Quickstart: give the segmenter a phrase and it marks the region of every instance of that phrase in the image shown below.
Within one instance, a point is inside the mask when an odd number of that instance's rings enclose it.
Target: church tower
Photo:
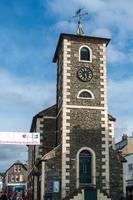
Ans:
[[[61,144],[62,148],[61,171],[62,171],[61,178],[61,183],[62,197],[66,196],[76,188],[88,186],[95,186],[103,190],[109,191],[109,149],[108,126],[108,106],[107,102],[106,75],[106,48],[110,40],[106,38],[94,37],[79,35],[65,34],[61,34],[58,43],[53,61],[57,63],[57,127],[58,131],[57,140],[57,144]]]
[[[120,153],[114,150],[114,126],[115,118],[108,114],[107,91],[106,62],[106,49],[109,43],[110,39],[106,38],[87,36],[84,33],[81,21],[82,16],[89,14],[87,13],[82,13],[80,8],[73,17],[78,18],[77,34],[60,34],[59,40],[54,55],[53,62],[57,64],[57,78],[56,105],[50,107],[37,114],[33,120],[32,129],[38,126],[36,118],[41,120],[40,126],[42,135],[42,157],[38,159],[37,157],[33,156],[36,152],[29,151],[29,159],[32,155],[32,159],[29,160],[31,164],[29,176],[29,184],[30,188],[34,194],[32,199],[51,200],[119,200],[123,198],[123,164],[124,160]]]

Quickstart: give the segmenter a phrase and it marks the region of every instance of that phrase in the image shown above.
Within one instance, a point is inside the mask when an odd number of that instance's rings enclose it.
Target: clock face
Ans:
[[[87,67],[82,67],[77,71],[77,75],[80,80],[84,82],[90,81],[92,79],[93,75],[92,70],[91,70]]]

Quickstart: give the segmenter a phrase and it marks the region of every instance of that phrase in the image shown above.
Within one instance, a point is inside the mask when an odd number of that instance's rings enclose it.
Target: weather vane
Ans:
[[[83,9],[79,8],[81,9],[78,9],[75,13],[75,15],[71,18],[77,18],[78,20],[77,22],[78,26],[77,24],[77,29],[76,33],[79,35],[84,35],[84,33],[82,23],[82,17],[89,14],[87,13],[89,12],[82,12]]]

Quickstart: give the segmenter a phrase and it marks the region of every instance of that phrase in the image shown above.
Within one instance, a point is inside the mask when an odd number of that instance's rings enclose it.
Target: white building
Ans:
[[[3,185],[3,178],[4,177],[0,176],[0,193],[2,191]]]
[[[124,186],[128,199],[131,199],[129,198],[133,199],[133,153],[131,154],[125,156],[125,157],[127,161],[125,164],[125,175]]]
[[[132,200],[133,198],[133,136],[128,136],[124,134],[122,137],[122,140],[116,144],[115,145],[115,149],[121,152],[121,153],[125,158],[127,161],[124,165],[123,174],[124,172],[123,181],[124,181],[123,192],[125,196],[128,200]]]

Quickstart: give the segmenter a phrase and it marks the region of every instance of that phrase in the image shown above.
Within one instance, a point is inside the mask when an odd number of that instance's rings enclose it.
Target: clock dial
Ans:
[[[87,67],[82,67],[77,71],[77,75],[80,80],[84,82],[90,81],[92,79],[93,75],[92,70],[91,70]]]

